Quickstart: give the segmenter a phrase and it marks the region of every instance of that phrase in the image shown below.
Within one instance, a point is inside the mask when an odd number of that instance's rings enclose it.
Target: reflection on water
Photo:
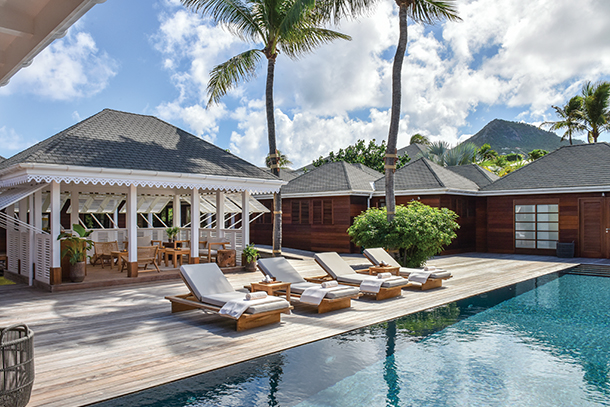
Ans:
[[[100,406],[326,406],[471,406],[475,405],[514,406],[606,406],[610,397],[610,329],[607,306],[610,301],[610,278],[553,275],[385,323],[368,327],[304,346],[104,403]]]

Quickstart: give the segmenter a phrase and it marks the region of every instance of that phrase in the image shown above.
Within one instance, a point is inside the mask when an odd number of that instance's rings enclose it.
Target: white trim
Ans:
[[[51,182],[100,185],[112,185],[121,186],[134,185],[138,187],[199,189],[214,191],[219,190],[241,192],[247,190],[253,193],[271,193],[279,191],[281,186],[287,184],[287,181],[241,177],[219,176],[212,175],[136,170],[49,164],[21,163],[2,171],[2,181],[0,181],[0,187],[11,186],[35,180],[39,182]]]
[[[510,190],[484,191],[479,191],[478,196],[490,196],[513,195],[530,195],[553,194],[568,194],[581,193],[604,192],[610,191],[610,185],[606,186],[577,187],[548,188],[534,189]]]
[[[319,192],[297,193],[285,194],[287,193],[282,192],[282,199],[293,198],[303,198],[322,197],[345,196],[360,196],[367,197],[371,195],[372,191],[350,190],[346,190],[344,191],[329,191]],[[264,199],[273,199],[273,195],[263,194],[257,194],[256,198],[257,200]]]

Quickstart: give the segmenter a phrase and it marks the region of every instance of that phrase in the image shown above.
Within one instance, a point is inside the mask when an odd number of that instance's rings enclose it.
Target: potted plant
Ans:
[[[72,282],[82,282],[85,277],[85,270],[87,254],[87,250],[90,250],[93,242],[89,239],[87,239],[93,230],[87,231],[85,228],[78,224],[73,224],[72,230],[78,234],[78,236],[76,236],[71,233],[63,232],[58,236],[58,240],[62,240],[66,242],[65,248],[61,253],[62,258],[66,256],[68,257],[70,264],[69,276]]]
[[[254,247],[254,243],[246,246],[242,253],[242,264],[245,268],[246,271],[256,271],[256,261],[259,257],[259,251]]]
[[[165,229],[165,231],[168,237],[169,242],[173,242],[174,238],[177,236],[180,231],[180,228],[176,226],[177,227],[172,227]]]

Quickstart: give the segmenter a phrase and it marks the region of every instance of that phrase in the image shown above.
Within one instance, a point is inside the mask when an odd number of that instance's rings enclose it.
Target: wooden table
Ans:
[[[116,258],[118,268],[122,273],[122,258],[121,254],[127,254],[127,250],[122,250],[124,251],[111,251],[111,259],[110,266],[111,270]]]
[[[177,248],[174,249],[170,248],[166,248],[165,251],[165,263],[167,267],[167,257],[168,255],[172,255],[173,259],[173,264],[174,268],[178,268],[177,264],[179,259],[180,265],[182,265],[182,256],[187,254],[188,258],[190,264],[190,254],[191,252],[189,248],[183,248],[185,249]]]
[[[258,291],[265,291],[269,295],[275,295],[276,292],[283,291],[285,290],[285,296],[287,301],[290,302],[290,287],[291,283],[281,282],[275,281],[270,283],[261,282],[257,282],[251,283],[250,288],[251,292]]]
[[[376,275],[382,273],[390,273],[398,276],[399,274],[400,267],[392,266],[372,266],[368,268],[369,274],[370,275]]]
[[[226,245],[228,245],[231,243],[228,241],[200,241],[199,243],[204,245],[205,248],[203,250],[205,256],[206,254],[207,258],[207,262],[210,263],[211,261],[213,246],[222,246],[222,249],[226,249]]]

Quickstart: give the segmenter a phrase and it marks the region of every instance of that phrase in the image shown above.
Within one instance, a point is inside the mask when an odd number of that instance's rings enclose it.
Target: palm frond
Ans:
[[[251,9],[247,4],[240,0],[181,0],[182,4],[193,11],[205,15],[209,15],[214,22],[227,28],[233,34],[244,41],[255,41],[262,38],[263,34],[254,20]]]
[[[408,17],[415,22],[419,22],[427,24],[432,24],[438,21],[446,20],[453,21],[460,21],[461,19],[458,14],[455,0],[414,0],[408,10]]]
[[[305,16],[310,13],[316,4],[316,0],[294,0],[283,14],[283,18],[278,28],[278,32],[280,36],[284,36],[292,31],[297,25],[301,24]]]
[[[351,36],[331,30],[313,27],[306,27],[298,30],[294,30],[284,37],[279,44],[281,51],[291,59],[296,59],[300,56],[311,52],[320,46],[331,42],[338,39],[341,39],[351,41]]]
[[[249,80],[255,76],[256,69],[263,55],[260,49],[252,49],[233,57],[227,61],[215,67],[211,72],[207,88],[207,92],[209,97],[208,106],[215,103],[218,103],[223,96],[240,82],[244,82]]]

